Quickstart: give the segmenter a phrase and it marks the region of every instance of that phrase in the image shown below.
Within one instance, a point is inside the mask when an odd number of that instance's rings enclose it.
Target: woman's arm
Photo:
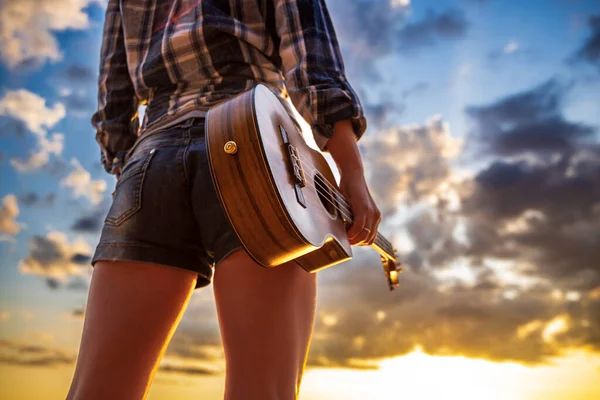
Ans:
[[[321,150],[331,154],[340,171],[340,188],[350,202],[354,218],[354,223],[347,232],[351,244],[371,244],[375,239],[380,218],[380,213],[373,200],[366,185],[360,153],[356,143],[365,132],[367,123],[361,103],[345,76],[344,65],[333,25],[324,0],[273,0],[279,55],[287,89],[293,104],[311,127],[315,141]]]
[[[128,70],[120,6],[118,0],[109,0],[105,17],[104,28],[100,59],[100,71],[98,81],[98,110],[92,117],[92,125],[97,129],[96,140],[101,149],[101,161],[106,171],[119,177],[122,165],[123,156],[136,140],[139,123],[137,112],[139,104]]]

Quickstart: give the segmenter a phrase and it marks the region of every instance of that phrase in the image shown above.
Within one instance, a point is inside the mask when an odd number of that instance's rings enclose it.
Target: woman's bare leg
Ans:
[[[294,262],[268,269],[257,264],[243,251],[239,250],[231,254],[216,266],[214,280],[215,297],[226,359],[225,400],[296,400],[312,333],[316,304],[316,274],[309,274]]]
[[[197,275],[189,271],[151,263],[120,261],[99,261],[95,265],[88,297],[82,336],[76,368],[67,400],[136,400],[145,398],[165,350],[182,316],[196,284]]]

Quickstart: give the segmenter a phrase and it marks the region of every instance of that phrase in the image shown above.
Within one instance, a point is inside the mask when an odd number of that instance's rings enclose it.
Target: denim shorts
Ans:
[[[91,262],[92,268],[98,260],[124,260],[156,263],[192,271],[198,274],[196,289],[205,286],[211,282],[214,266],[228,255],[242,246],[230,223],[218,198],[209,169],[204,132],[204,119],[188,119],[176,126],[145,136],[140,136],[127,155],[120,177],[116,184],[111,206],[105,219],[100,239]]]

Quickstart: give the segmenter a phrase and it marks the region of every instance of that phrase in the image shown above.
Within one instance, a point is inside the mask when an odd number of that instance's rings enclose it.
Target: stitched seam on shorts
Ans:
[[[151,161],[156,151],[150,151],[145,157],[143,163],[138,171],[132,171],[123,182],[121,180],[121,186],[125,180],[135,177],[139,180],[136,184],[133,190],[133,195],[135,199],[135,206],[124,212],[118,217],[112,217],[107,215],[104,222],[111,226],[117,227],[139,211],[142,206],[142,190],[147,171]],[[115,193],[117,189],[116,186],[119,186],[119,181],[115,187]],[[141,174],[141,178],[137,176]]]
[[[188,135],[183,152],[181,159],[182,167],[183,167],[184,181],[186,188],[190,187],[188,176],[188,173],[186,163],[187,155],[191,142],[191,140],[189,134],[189,127],[188,130]]]
[[[115,246],[132,247],[147,248],[151,248],[157,250],[157,248],[153,246],[141,244],[132,244],[121,242],[102,242],[98,244],[98,247],[110,247]],[[209,276],[208,276],[203,273],[198,271],[175,266],[173,264],[173,267],[185,269],[196,273],[205,278],[210,280]],[[159,249],[159,251],[166,253],[173,253],[172,251]]]

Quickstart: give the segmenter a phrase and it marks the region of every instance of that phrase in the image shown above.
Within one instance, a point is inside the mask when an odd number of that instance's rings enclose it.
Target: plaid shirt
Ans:
[[[366,122],[360,101],[346,78],[341,54],[330,16],[324,0],[109,0],[105,19],[98,85],[98,109],[91,119],[96,131],[96,140],[101,148],[101,160],[108,173],[119,174],[123,156],[141,133],[174,120],[191,111],[205,112],[211,107],[261,82],[283,98],[289,97],[300,114],[312,128],[315,141],[322,151],[327,151],[326,143],[333,133],[333,124],[339,120],[351,119],[357,141],[366,130]],[[145,103],[146,109],[141,129],[139,129],[138,107]]]

